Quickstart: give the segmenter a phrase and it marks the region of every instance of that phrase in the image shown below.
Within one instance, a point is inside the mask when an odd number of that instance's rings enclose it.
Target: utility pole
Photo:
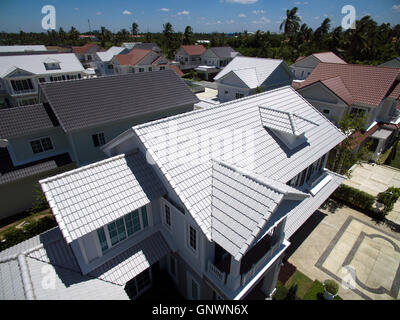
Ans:
[[[91,34],[91,29],[90,20],[88,19],[89,30],[89,34]]]

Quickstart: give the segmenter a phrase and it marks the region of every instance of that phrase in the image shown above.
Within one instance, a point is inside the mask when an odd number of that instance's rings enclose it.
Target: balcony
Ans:
[[[232,269],[232,256],[226,252],[219,260],[214,263],[208,261],[206,276],[217,287],[230,299],[238,299],[251,289],[255,285],[265,272],[276,260],[287,247],[288,247],[289,243],[285,241],[283,235],[277,240],[268,235],[262,239],[244,255],[239,263],[240,265],[239,270],[238,288],[233,288],[229,280],[229,275]]]
[[[31,89],[17,90],[13,90],[12,96],[19,95],[23,95],[32,93],[36,93],[37,91],[36,87]]]

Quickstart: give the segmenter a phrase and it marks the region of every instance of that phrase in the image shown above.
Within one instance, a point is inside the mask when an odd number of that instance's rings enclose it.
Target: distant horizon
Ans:
[[[118,0],[112,2],[103,0],[85,2],[74,0],[67,1],[55,0],[1,0],[0,5],[0,31],[12,33],[25,32],[48,32],[41,27],[41,21],[44,16],[41,12],[42,7],[46,5],[53,5],[56,10],[56,31],[61,27],[67,32],[73,26],[81,33],[90,33],[88,20],[90,20],[90,29],[99,31],[102,25],[114,33],[124,28],[130,31],[132,23],[136,22],[139,26],[139,33],[162,33],[163,23],[171,22],[175,32],[183,32],[186,26],[190,25],[195,33],[210,33],[214,32],[225,33],[255,32],[259,30],[280,33],[279,27],[286,15],[286,10],[295,7],[299,8],[298,15],[304,23],[315,30],[325,18],[331,19],[331,29],[341,25],[341,21],[344,16],[341,11],[343,6],[350,4],[356,8],[356,19],[368,15],[379,24],[384,23],[389,23],[393,26],[400,23],[400,1],[390,0],[381,1],[369,0],[339,0],[335,1],[321,0],[298,1],[292,0],[273,1],[265,0],[204,0],[200,3],[186,0],[156,1],[151,2]]]

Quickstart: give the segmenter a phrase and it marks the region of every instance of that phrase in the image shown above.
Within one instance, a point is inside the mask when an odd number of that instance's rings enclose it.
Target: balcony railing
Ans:
[[[224,285],[226,282],[226,273],[221,271],[210,261],[208,261],[208,266],[207,271],[215,277],[220,283],[220,284]]]
[[[17,95],[30,93],[34,93],[38,90],[35,88],[31,88],[33,89],[17,90],[13,90],[13,95]]]
[[[253,265],[249,271],[241,276],[241,284],[242,286],[248,282],[254,275],[256,275],[264,264],[273,257],[277,250],[280,246],[282,241],[278,241],[277,243],[273,245],[267,253],[263,256],[254,264]]]

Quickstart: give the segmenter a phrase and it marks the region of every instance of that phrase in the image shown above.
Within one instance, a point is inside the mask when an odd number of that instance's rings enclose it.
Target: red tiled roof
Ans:
[[[178,76],[182,77],[184,74],[180,69],[178,66],[174,65],[170,65],[169,68],[175,72]]]
[[[88,43],[82,46],[74,46],[72,47],[72,51],[77,54],[83,54],[87,52],[88,50],[97,45],[93,43]]]
[[[378,106],[384,97],[389,94],[392,87],[397,78],[400,74],[400,68],[382,68],[373,66],[349,64],[325,63],[320,63],[300,86],[301,89],[319,81],[322,82],[331,79],[331,80],[327,82],[331,85],[330,89],[337,95],[350,99],[349,95],[345,92],[344,87],[352,97],[349,101]],[[340,78],[343,85],[339,85],[339,81],[331,78]]]
[[[187,54],[192,55],[200,55],[206,51],[206,49],[204,46],[200,45],[182,45],[181,47]]]
[[[131,65],[131,66],[135,65],[146,56],[153,51],[150,50],[138,49],[130,51],[128,54],[120,54],[115,56],[115,57],[119,62],[122,65]]]
[[[328,51],[330,52],[313,53],[312,55],[322,62],[328,63],[332,63],[347,64],[345,61],[332,52]]]
[[[380,128],[380,126],[379,124],[375,124],[371,129],[364,133],[358,132],[357,132],[351,135],[354,139],[352,142],[352,143],[353,149],[364,141],[371,135]]]
[[[325,85],[325,86],[333,92],[340,98],[349,105],[351,105],[354,101],[353,97],[352,96],[345,86],[341,78],[339,77],[340,76],[336,77],[320,81]]]

